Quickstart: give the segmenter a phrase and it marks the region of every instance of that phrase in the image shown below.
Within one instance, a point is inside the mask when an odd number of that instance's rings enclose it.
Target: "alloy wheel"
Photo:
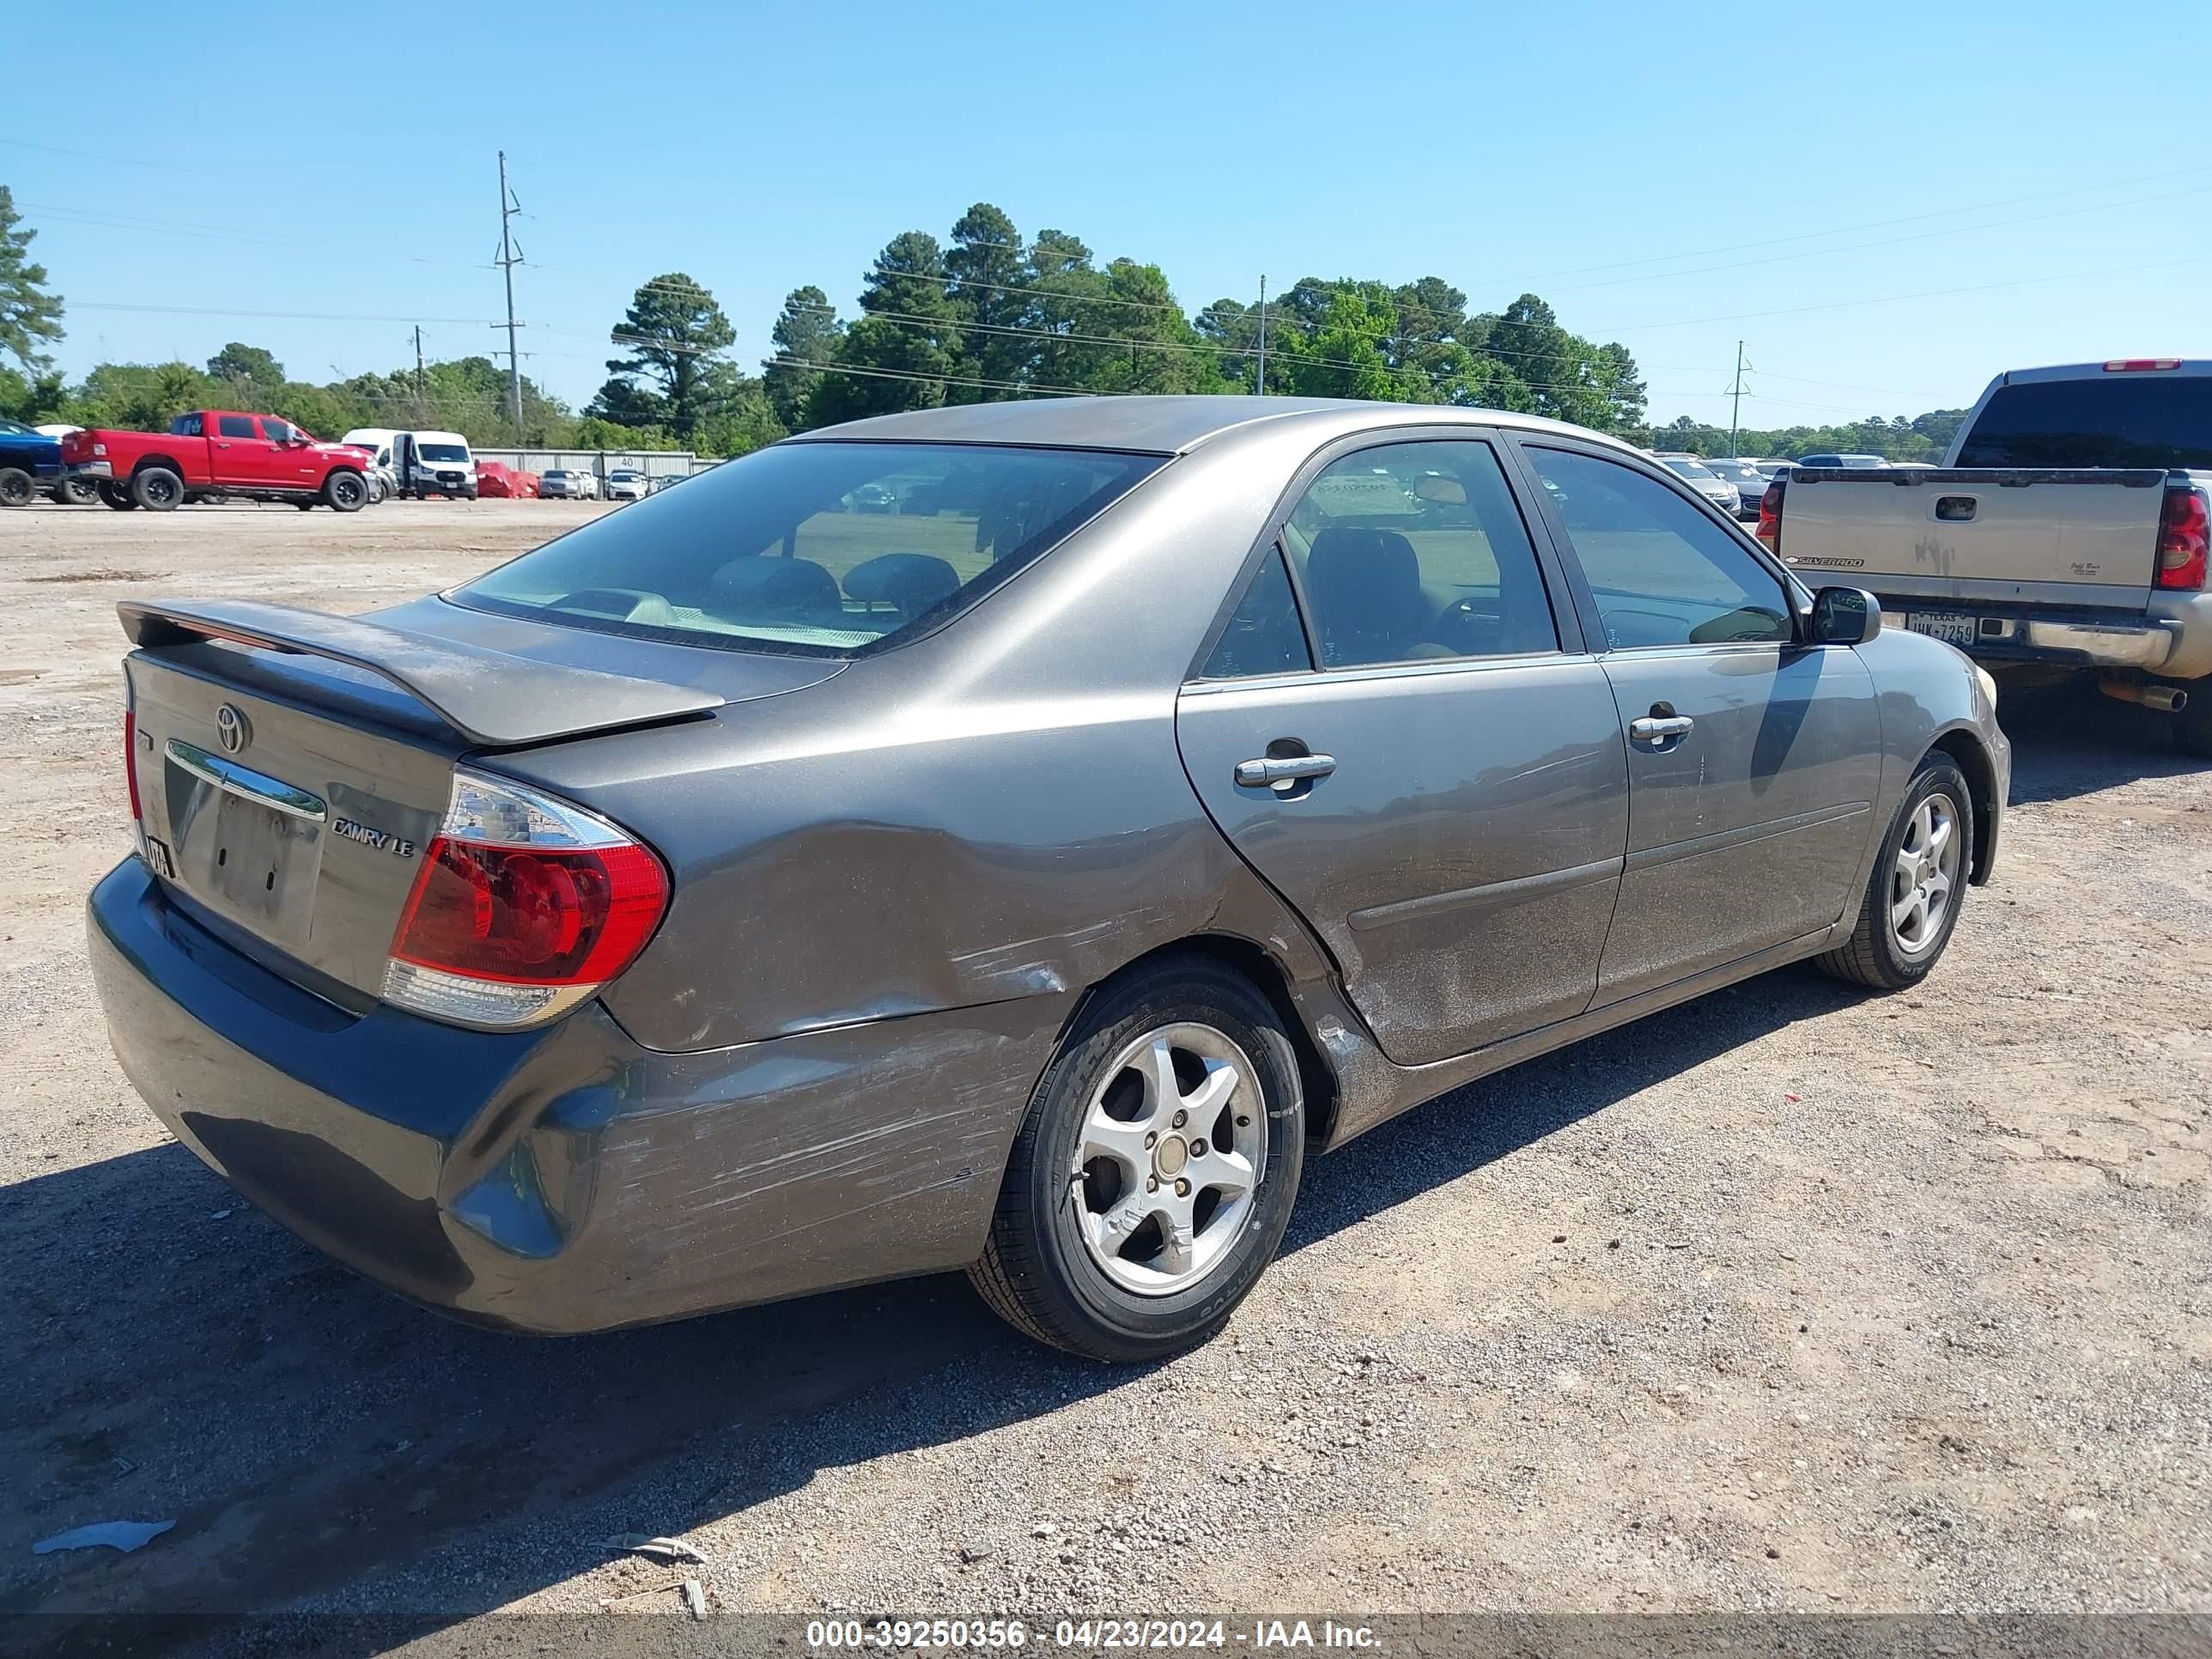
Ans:
[[[1116,1286],[1138,1295],[1158,1297],[1188,1291],[1224,1267],[1253,1218],[1267,1154],[1267,1115],[1256,1071],[1244,1052],[1222,1031],[1202,1024],[1178,1023],[1143,1034],[1124,1047],[1091,1096],[1079,1130],[1071,1176],[1075,1218],[1092,1261]]]
[[[1907,824],[1893,862],[1890,891],[1889,919],[1893,939],[1901,954],[1909,958],[1925,954],[1942,938],[1961,861],[1956,806],[1946,794],[1930,793],[1918,804]]]

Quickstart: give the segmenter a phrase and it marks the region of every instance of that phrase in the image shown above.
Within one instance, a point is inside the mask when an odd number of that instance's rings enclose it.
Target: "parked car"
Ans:
[[[1662,453],[1656,456],[1661,464],[1683,478],[1704,497],[1732,515],[1738,511],[1738,493],[1735,485],[1722,479],[1699,458],[1680,453]]]
[[[1867,582],[1905,628],[1945,640],[1980,659],[2045,671],[2094,670],[2105,694],[2172,714],[2174,739],[2187,753],[2212,758],[2212,595],[2206,587],[2212,517],[2212,361],[2128,359],[2011,371],[1996,377],[1960,428],[1942,465],[1896,477],[1799,464],[1784,486],[1769,489],[1758,533],[1800,571]]]
[[[374,432],[357,429],[338,441],[362,452],[364,460],[364,471],[369,483],[369,506],[378,506],[398,492],[397,477],[392,465],[390,443],[380,441]]]
[[[166,434],[90,428],[73,432],[60,441],[62,458],[72,478],[96,483],[103,500],[112,507],[167,511],[191,502],[228,498],[289,501],[306,511],[319,502],[341,512],[354,512],[368,504],[370,494],[364,455],[357,447],[321,442],[288,421],[265,414],[209,410],[179,415]]]
[[[1702,462],[1706,470],[1735,489],[1737,500],[1731,509],[1739,519],[1756,520],[1765,488],[1771,479],[1752,462],[1739,459],[1708,458]]]
[[[1828,453],[1805,456],[1789,465],[1793,467],[1865,470],[1885,470],[1891,465],[1884,457],[1869,454],[1844,454]]]
[[[577,469],[550,469],[540,475],[539,494],[542,497],[586,500],[597,500],[599,495],[599,481],[592,472]]]
[[[1283,1237],[1305,1160],[1467,1080],[1801,957],[1877,989],[1923,984],[1997,851],[2010,763],[1984,675],[1846,586],[1811,592],[1682,479],[1617,441],[1533,417],[1438,406],[1133,396],[936,409],[811,432],[726,464],[446,592],[354,619],[239,599],[125,605],[126,753],[137,848],[91,894],[89,957],[121,1067],[175,1136],[268,1213],[371,1277],[479,1323],[550,1333],[626,1326],[887,1277],[966,1267],[994,1307],[1032,1336],[1106,1360],[1152,1359],[1204,1340],[1250,1290]],[[941,486],[936,519],[842,511],[855,489]],[[413,702],[403,717],[316,659],[381,676]]]
[[[58,441],[41,434],[26,423],[0,418],[0,507],[27,506],[41,494],[60,500],[67,500],[66,478]]]

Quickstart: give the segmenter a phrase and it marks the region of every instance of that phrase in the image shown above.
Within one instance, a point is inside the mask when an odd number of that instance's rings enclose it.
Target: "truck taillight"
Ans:
[[[143,814],[136,766],[137,738],[134,709],[127,705],[124,724],[124,743],[126,780],[130,809],[134,827],[143,824]]]
[[[2208,545],[2212,545],[2212,512],[2208,512],[2207,495],[2201,488],[2186,485],[2169,485],[2165,496],[2160,526],[2154,586],[2164,590],[2200,590],[2207,585]]]
[[[2103,366],[2106,372],[2134,372],[2169,370],[2177,369],[2180,364],[2179,358],[2136,358],[2106,361]]]
[[[500,1029],[539,1023],[585,1000],[629,967],[655,930],[666,908],[668,882],[655,855],[619,828],[580,809],[533,791],[464,771],[456,775],[447,817],[428,847],[391,945],[382,994],[395,1006],[454,1023]]]
[[[1769,483],[1761,497],[1755,533],[1759,540],[1778,557],[1784,485],[1778,478]]]

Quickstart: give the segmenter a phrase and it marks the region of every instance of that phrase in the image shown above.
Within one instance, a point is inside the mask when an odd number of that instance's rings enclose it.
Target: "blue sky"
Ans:
[[[527,372],[579,406],[604,379],[605,334],[641,280],[683,269],[715,290],[751,367],[785,292],[812,282],[848,313],[872,254],[901,228],[944,233],[972,201],[1000,204],[1026,236],[1049,227],[1162,266],[1187,307],[1311,276],[1445,276],[1485,309],[1533,289],[1578,333],[1627,343],[1646,370],[1655,417],[1724,418],[1737,338],[1754,368],[1744,423],[1774,426],[1967,404],[2004,367],[2121,355],[2212,355],[2204,276],[2212,246],[2212,156],[2189,65],[2212,47],[2212,8],[2203,4],[1782,7],[1149,5],[537,6],[371,9],[342,27],[312,7],[174,9],[134,3],[97,6],[103,40],[158,31],[161,50],[43,52],[0,106],[0,168],[70,308],[59,362],[74,377],[100,359],[203,361],[229,338],[270,346],[296,378],[318,380],[410,362],[414,319],[433,357],[493,349],[501,311],[495,151],[507,150],[528,263],[516,273]]]

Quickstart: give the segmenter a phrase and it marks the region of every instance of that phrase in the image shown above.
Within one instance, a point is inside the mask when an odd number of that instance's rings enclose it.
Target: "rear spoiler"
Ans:
[[[381,677],[421,702],[472,745],[507,748],[699,714],[723,705],[725,698],[697,689],[538,660],[375,623],[288,606],[247,601],[221,600],[166,605],[126,600],[117,606],[124,630],[135,645],[148,650],[214,641],[335,660]]]

